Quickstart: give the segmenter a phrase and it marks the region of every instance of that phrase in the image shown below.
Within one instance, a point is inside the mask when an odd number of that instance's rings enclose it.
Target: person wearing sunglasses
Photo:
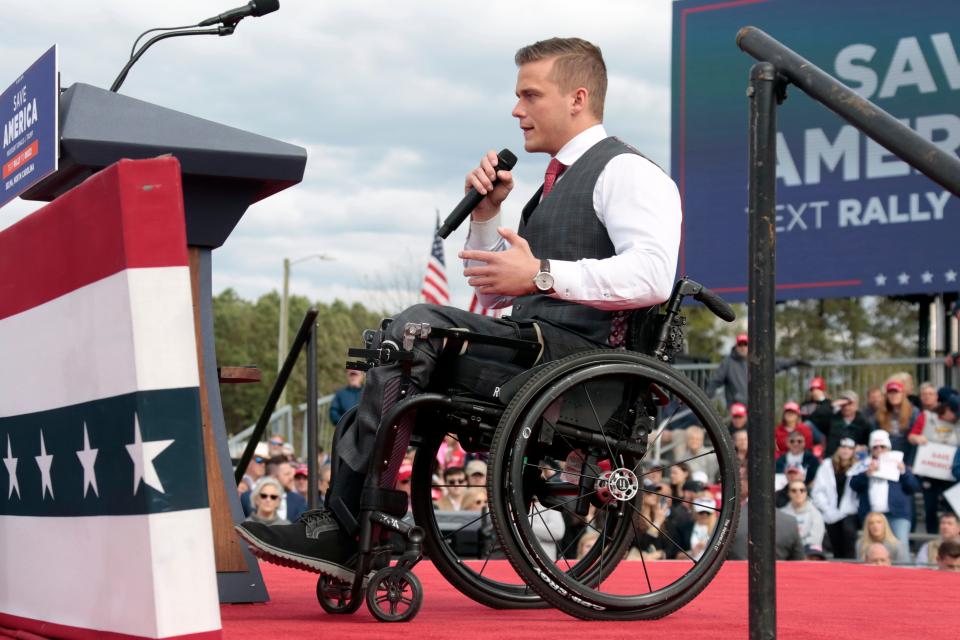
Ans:
[[[285,492],[283,487],[277,479],[271,476],[266,476],[261,478],[255,483],[251,493],[254,510],[246,520],[267,525],[277,525],[290,524],[287,519],[279,517],[277,512],[282,498]]]
[[[805,548],[822,548],[825,531],[825,524],[821,514],[808,498],[807,485],[802,481],[793,481],[788,484],[787,490],[790,502],[780,510],[795,517],[798,523],[803,544]]]

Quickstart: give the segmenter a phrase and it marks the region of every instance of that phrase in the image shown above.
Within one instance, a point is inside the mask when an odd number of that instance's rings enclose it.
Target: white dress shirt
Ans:
[[[536,257],[549,259],[554,281],[554,298],[572,301],[604,310],[613,310],[645,307],[660,303],[669,297],[675,279],[681,232],[682,215],[680,198],[675,182],[658,167],[640,155],[623,153],[610,160],[599,176],[593,194],[594,209],[599,220],[605,226],[616,255],[605,259],[557,260],[548,255]],[[465,246],[467,250],[501,251],[510,245],[496,232],[501,220],[499,214],[488,221],[471,223]],[[598,124],[583,131],[568,142],[555,157],[568,168],[595,144],[608,137],[604,127]],[[483,294],[478,291],[479,304],[489,308],[501,308],[512,304],[512,297]],[[466,266],[483,264],[476,261],[464,261]]]

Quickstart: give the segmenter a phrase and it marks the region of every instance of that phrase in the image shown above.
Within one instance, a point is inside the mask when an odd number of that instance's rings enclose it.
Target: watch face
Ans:
[[[548,272],[544,272],[540,271],[535,277],[534,282],[537,288],[541,291],[550,291],[554,286],[554,276]]]

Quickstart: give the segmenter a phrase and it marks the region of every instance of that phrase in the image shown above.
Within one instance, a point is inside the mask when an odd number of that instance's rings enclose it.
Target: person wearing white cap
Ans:
[[[690,556],[695,560],[699,560],[708,544],[717,520],[716,514],[717,510],[715,501],[711,498],[700,497],[694,500],[693,508],[695,518],[690,537]]]
[[[885,514],[897,539],[906,544],[908,540],[912,517],[911,502],[913,494],[920,490],[920,485],[916,478],[901,460],[897,464],[900,475],[898,481],[891,481],[885,478],[877,477],[882,457],[892,450],[890,435],[882,429],[877,429],[869,435],[870,457],[861,463],[850,479],[850,487],[859,495],[859,514],[862,521],[869,512],[877,512]]]

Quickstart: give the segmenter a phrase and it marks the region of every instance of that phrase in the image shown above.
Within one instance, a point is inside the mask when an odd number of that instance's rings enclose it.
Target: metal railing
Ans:
[[[273,412],[268,419],[265,434],[267,439],[271,435],[280,435],[285,441],[293,444],[297,457],[302,460],[307,458],[308,422],[307,402],[295,406],[287,404]],[[330,394],[317,399],[318,423],[318,445],[329,452],[335,425],[329,420],[329,411],[334,395]],[[253,424],[228,439],[228,448],[232,458],[239,458],[257,425]]]
[[[780,406],[788,400],[800,401],[807,396],[809,380],[815,376],[823,377],[829,389],[835,394],[847,389],[853,390],[859,394],[861,407],[865,404],[867,390],[882,386],[892,375],[905,372],[910,374],[917,389],[921,383],[931,381],[937,386],[949,383],[949,370],[941,358],[890,358],[886,359],[832,360],[814,360],[807,366],[790,368],[777,373],[774,378],[776,405]],[[713,372],[720,366],[716,363],[699,363],[674,365],[699,386],[705,389]]]

